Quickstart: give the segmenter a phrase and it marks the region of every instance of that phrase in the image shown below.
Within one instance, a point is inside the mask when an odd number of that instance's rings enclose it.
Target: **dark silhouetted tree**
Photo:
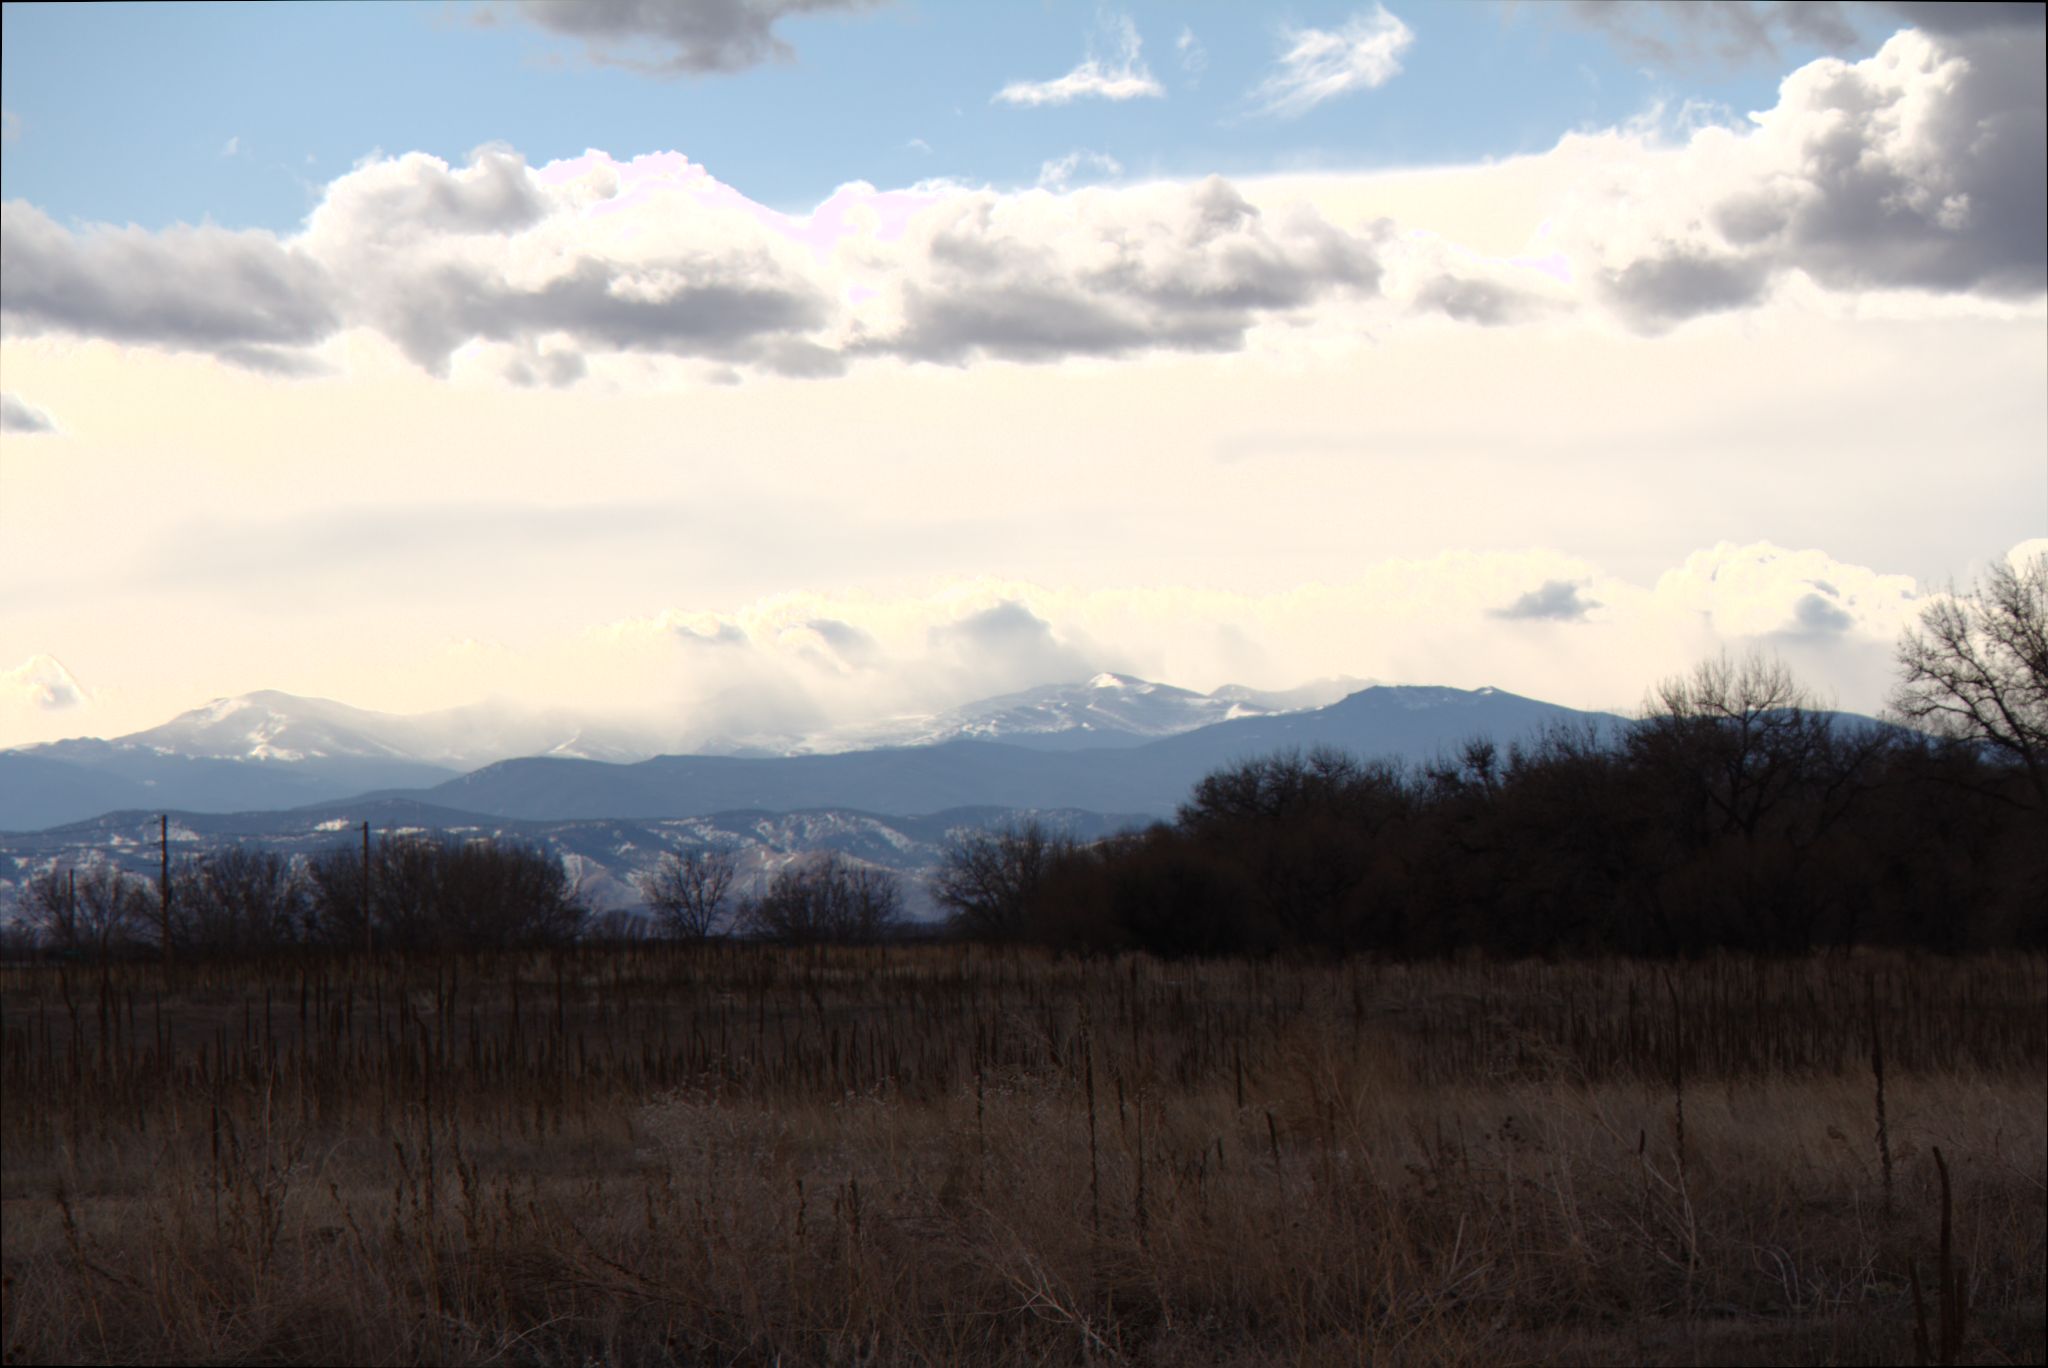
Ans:
[[[890,872],[857,863],[836,852],[824,852],[802,859],[778,872],[760,894],[741,903],[737,926],[747,934],[785,944],[874,944],[888,937],[902,922],[902,895],[898,881]]]
[[[952,929],[971,938],[996,941],[1019,939],[1029,932],[1031,915],[1053,864],[1071,854],[1075,845],[1071,837],[1050,831],[1034,819],[998,830],[977,830],[954,835],[930,884],[935,901],[950,912]]]
[[[59,952],[104,956],[153,941],[159,899],[149,883],[102,861],[81,868],[54,867],[30,878],[19,893],[21,917],[34,927],[43,944]]]
[[[736,853],[729,846],[716,846],[679,853],[666,852],[654,868],[641,874],[635,881],[663,933],[675,940],[703,941],[717,928],[737,867]]]
[[[178,952],[202,955],[245,954],[275,951],[295,943],[303,933],[311,913],[312,891],[308,881],[282,854],[238,846],[208,853],[183,863],[173,872],[172,933]]]
[[[1901,679],[1890,700],[1897,715],[1943,739],[1982,745],[2023,772],[2035,806],[2048,813],[2048,555],[2040,555],[2021,568],[2001,561],[1968,594],[1939,596],[1923,610],[1917,628],[1908,628],[1896,652]]]

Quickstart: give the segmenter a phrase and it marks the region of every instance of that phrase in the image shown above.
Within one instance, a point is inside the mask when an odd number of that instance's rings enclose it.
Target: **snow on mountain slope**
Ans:
[[[109,752],[141,752],[190,758],[285,764],[352,759],[414,762],[461,770],[520,756],[546,754],[615,761],[641,760],[662,747],[621,729],[608,729],[562,711],[536,712],[488,703],[424,714],[402,715],[372,711],[329,700],[266,690],[214,700],[158,726],[108,740],[62,741],[24,749],[46,757],[90,763],[104,762]]]
[[[303,698],[274,691],[260,691],[236,697],[216,699],[154,728],[115,739],[114,744],[197,758],[284,762],[334,758],[416,758],[381,734],[403,719],[365,711],[325,699]],[[47,748],[60,753],[67,742]]]
[[[1040,686],[967,703],[934,715],[894,718],[749,748],[753,753],[824,754],[889,747],[926,746],[961,740],[991,741],[1038,750],[1083,750],[1132,746],[1232,719],[1283,711],[1239,689],[1238,696],[1209,695],[1131,676],[1104,672],[1083,681]]]
[[[384,798],[288,812],[217,815],[179,814],[169,828],[174,859],[240,843],[302,859],[339,846],[354,850],[359,821],[367,820],[380,837],[406,831],[468,838],[489,837],[541,846],[559,859],[592,909],[633,908],[642,902],[635,876],[652,869],[666,852],[729,846],[739,855],[738,893],[749,893],[791,861],[819,850],[835,850],[861,863],[903,875],[907,909],[916,918],[936,916],[923,882],[936,869],[953,834],[1032,820],[1087,841],[1136,825],[1142,819],[1071,810],[1020,811],[983,807],[961,808],[919,817],[890,817],[852,809],[816,809],[775,814],[740,811],[662,820],[605,819],[553,822],[526,822]],[[159,858],[154,817],[127,811],[38,832],[0,833],[0,909],[12,905],[12,889],[43,869],[106,859],[133,874],[152,878]]]

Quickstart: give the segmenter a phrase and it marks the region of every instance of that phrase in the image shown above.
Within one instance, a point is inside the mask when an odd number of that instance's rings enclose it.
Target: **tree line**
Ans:
[[[1761,655],[1713,660],[1654,689],[1638,721],[1609,733],[1565,727],[1505,749],[1479,739],[1429,765],[1407,766],[1325,750],[1250,758],[1203,778],[1171,823],[1085,847],[1035,825],[969,837],[954,849],[934,888],[962,933],[1081,950],[1143,949],[1163,956],[1292,953],[1442,956],[1456,953],[1690,955],[1721,948],[1780,954],[1875,943],[1925,948],[2048,947],[2048,557],[2023,570],[2001,565],[1973,593],[1938,599],[1900,642],[1891,722],[1846,719],[1823,708],[1782,664]]]
[[[1087,952],[1139,949],[1170,956],[1292,953],[1439,956],[1457,953],[1686,955],[1724,948],[1779,954],[1874,943],[1938,949],[2048,945],[2048,557],[2023,570],[1999,566],[1970,594],[1939,598],[1900,642],[1891,722],[1876,724],[1827,712],[1784,666],[1766,657],[1717,658],[1654,689],[1637,722],[1611,731],[1565,727],[1504,749],[1483,738],[1421,766],[1319,750],[1253,757],[1204,777],[1168,824],[1086,845],[1035,823],[957,837],[930,883],[953,935]],[[732,934],[784,943],[876,943],[906,929],[903,888],[896,876],[829,851],[795,859],[739,894],[737,851],[717,846],[667,854],[636,881],[652,921],[595,916],[558,859],[523,843],[411,833],[294,862],[278,853],[237,846],[179,862],[155,885],[106,863],[42,871],[17,891],[19,914],[40,947],[65,954],[249,955],[295,947],[490,950],[651,933],[679,941]]]
[[[103,862],[41,870],[17,891],[17,914],[31,947],[67,958],[104,958],[145,953],[202,959],[255,956],[297,949],[393,951],[482,951],[565,945],[584,938],[701,940],[725,934],[786,943],[877,943],[905,928],[902,885],[894,875],[827,851],[792,860],[745,896],[736,896],[737,851],[724,845],[668,855],[637,880],[652,921],[594,913],[557,858],[540,847],[509,841],[405,833],[323,851],[303,861],[245,845],[222,848],[169,864],[167,886]]]

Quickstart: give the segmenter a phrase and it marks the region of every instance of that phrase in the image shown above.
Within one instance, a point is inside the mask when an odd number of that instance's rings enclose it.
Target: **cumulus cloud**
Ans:
[[[1524,620],[1583,621],[1590,610],[1600,607],[1599,601],[1581,597],[1578,584],[1565,580],[1548,580],[1537,588],[1521,595],[1507,606],[1493,611],[1492,615],[1503,620]]]
[[[0,673],[0,700],[10,711],[26,709],[41,713],[63,712],[79,708],[90,702],[90,695],[56,658],[48,654],[36,654],[9,670]]]
[[[1852,632],[1891,642],[1918,612],[1913,579],[1840,562],[1817,549],[1792,550],[1763,542],[1744,545],[1726,543],[1695,553],[1659,579],[1655,592],[1667,605],[1700,614],[1719,634],[1732,639],[1839,635]]]
[[[1798,598],[1793,605],[1793,624],[1788,630],[1794,635],[1825,636],[1846,632],[1854,626],[1856,620],[1849,610],[1840,603],[1828,586],[1822,585]]]
[[[874,665],[880,655],[880,645],[871,634],[849,623],[830,617],[815,617],[803,624],[802,630],[810,634],[822,649],[817,658],[829,661],[835,668],[858,669]]]
[[[1486,278],[1446,274],[1428,280],[1415,293],[1413,302],[1418,309],[1439,312],[1459,322],[1490,326],[1499,326],[1525,321],[1549,310],[1550,302],[1531,291]]]
[[[1018,600],[1010,599],[929,630],[929,640],[935,654],[948,659],[955,669],[991,686],[1010,688],[1071,681],[1089,676],[1094,667],[1087,654],[1056,634],[1052,624]]]
[[[99,225],[75,234],[27,202],[11,201],[0,207],[0,254],[7,262],[0,307],[8,331],[19,333],[70,332],[168,348],[262,358],[319,341],[340,325],[339,290],[323,266],[301,249],[265,232],[179,225],[159,232]]]
[[[1373,292],[1380,272],[1373,242],[1303,210],[1269,226],[1261,212],[1221,177],[1195,184],[1084,191],[1070,196],[971,194],[951,198],[918,219],[900,284],[900,324],[865,345],[874,350],[920,360],[960,363],[980,356],[1042,362],[1077,355],[1116,356],[1151,350],[1224,351],[1240,348],[1253,324],[1340,295]]]
[[[1141,59],[1141,37],[1128,15],[1107,18],[1104,25],[1118,55],[1112,64],[1091,55],[1066,74],[1050,80],[1010,82],[997,91],[991,101],[1029,107],[1066,105],[1080,99],[1098,98],[1118,102],[1139,98],[1164,98],[1166,92]]]
[[[1397,17],[1378,4],[1371,13],[1358,13],[1337,30],[1289,29],[1284,32],[1285,49],[1272,71],[1249,95],[1255,113],[1292,119],[1331,99],[1360,90],[1377,88],[1401,73],[1400,57],[1413,42],[1413,32]]]
[[[1621,316],[1648,330],[1757,301],[1777,277],[1796,271],[1830,290],[1907,289],[2013,298],[2038,296],[2047,283],[2048,136],[2044,136],[2044,77],[2038,49],[1989,30],[1940,38],[1913,31],[1900,32],[1865,62],[1819,59],[1786,77],[1775,108],[1752,116],[1751,129],[1701,129],[1680,151],[1639,163],[1624,192],[1576,226],[1591,253],[1603,259],[1599,283]]]
[[[776,32],[776,24],[793,15],[867,9],[879,0],[520,0],[514,12],[529,22],[550,31],[583,40],[593,60],[662,76],[736,72],[771,60],[789,61],[794,55],[791,45]]]
[[[42,411],[24,402],[12,393],[0,392],[0,431],[25,435],[57,432],[56,424]]]
[[[836,375],[853,358],[882,355],[955,363],[983,356],[1036,361],[1166,350],[1233,350],[1256,323],[1288,317],[1330,297],[1372,292],[1379,270],[1372,236],[1342,230],[1307,208],[1268,219],[1226,181],[1018,195],[940,185],[899,193],[849,185],[804,219],[755,205],[676,153],[617,163],[597,152],[535,170],[505,149],[483,149],[461,168],[420,153],[366,163],[336,180],[296,238],[208,229],[68,231],[26,204],[7,205],[6,326],[17,332],[61,331],[212,353],[235,364],[284,372],[315,364],[307,349],[344,327],[370,327],[429,373],[447,376],[455,353],[472,346],[500,348],[499,373],[514,384],[574,384],[592,353],[650,353],[798,376]]]
[[[236,365],[283,375],[314,372],[332,355],[319,346],[347,329],[376,332],[428,373],[448,376],[463,353],[513,385],[576,385],[607,355],[687,359],[718,375],[834,376],[867,357],[954,364],[1241,350],[1255,328],[1316,324],[1322,337],[1356,336],[1392,315],[1364,313],[1379,299],[1472,326],[1517,326],[1593,305],[1644,335],[1769,302],[1787,282],[1828,292],[1913,291],[2009,301],[2038,299],[2048,282],[2043,71],[2035,53],[1995,28],[1940,35],[1903,31],[1865,62],[1815,61],[1785,79],[1777,105],[1742,128],[1701,127],[1673,145],[1647,127],[1575,135],[1513,174],[1546,198],[1541,257],[1486,256],[1417,225],[1328,212],[1284,183],[1168,182],[1070,189],[1085,169],[1115,170],[1106,154],[1079,151],[1044,165],[1042,188],[1009,193],[936,181],[897,191],[850,183],[804,216],[759,205],[676,152],[616,161],[600,151],[534,168],[507,147],[484,147],[459,166],[419,153],[369,159],[332,181],[301,233],[63,225],[20,200],[4,205],[0,322],[10,334],[61,333],[212,355]],[[1390,34],[1377,13],[1353,22]],[[1337,199],[1372,203],[1348,184]]]

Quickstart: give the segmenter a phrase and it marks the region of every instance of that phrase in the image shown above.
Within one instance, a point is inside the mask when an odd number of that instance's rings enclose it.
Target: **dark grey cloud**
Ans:
[[[2041,31],[2048,11],[2038,0],[2008,0],[2001,2],[1980,3],[1973,0],[1937,0],[1931,3],[1920,0],[1891,0],[1873,7],[1912,26],[1933,33],[1948,35],[1972,34],[1992,29]]]
[[[1574,0],[1565,9],[1575,20],[1598,31],[1633,58],[1665,66],[1685,66],[1708,56],[1725,64],[1778,61],[1787,46],[1807,46],[1842,55],[1903,25],[1942,35],[1966,35],[1993,29],[2041,29],[2044,7],[2038,3],[1922,3],[1917,0],[1892,0],[1888,3],[1840,3],[1836,0],[1779,0],[1774,4],[1749,0]]]
[[[861,629],[838,619],[813,618],[804,625],[816,634],[842,663],[858,668],[874,663],[881,654],[880,645],[872,635]]]
[[[858,349],[953,364],[984,356],[1023,361],[1050,361],[1078,355],[1113,356],[1146,350],[1227,351],[1242,347],[1247,330],[1266,317],[1309,306],[1337,293],[1375,291],[1381,272],[1372,242],[1304,213],[1270,229],[1257,209],[1218,176],[1196,185],[1163,192],[1099,192],[1077,197],[1073,220],[1055,226],[991,195],[961,199],[949,221],[933,234],[904,291],[904,324],[896,335],[860,344]]]
[[[1534,296],[1494,282],[1446,275],[1431,280],[1417,292],[1415,302],[1418,308],[1440,312],[1457,321],[1485,326],[1497,326],[1525,321],[1542,310],[1543,303]]]
[[[57,431],[56,425],[44,412],[29,405],[12,393],[0,392],[0,431],[24,435],[53,433]]]
[[[0,205],[0,321],[13,333],[67,332],[237,358],[281,360],[285,350],[317,343],[342,325],[336,285],[319,262],[267,233],[179,225],[158,232],[98,225],[73,233],[24,201]]]
[[[1601,32],[1618,47],[1637,59],[1668,66],[1681,65],[1706,53],[1731,64],[1779,57],[1781,42],[1797,41],[1839,52],[1858,42],[1860,36],[1847,7],[1832,0],[1800,0],[1796,3],[1749,4],[1739,0],[1640,0],[1636,3],[1616,3],[1612,0],[1572,0],[1567,11],[1578,21]]]
[[[1696,315],[1744,307],[1764,295],[1777,275],[1796,270],[1831,290],[1908,289],[2024,300],[2048,290],[2048,93],[2039,32],[2016,37],[2011,28],[1982,24],[1937,35],[1895,37],[1886,62],[1812,64],[1786,78],[1779,103],[1748,138],[1758,157],[1754,174],[1710,199],[1686,241],[1676,241],[1606,274],[1602,285],[1611,302],[1639,328],[1652,332]],[[1700,229],[1710,230],[1719,243],[1700,240]]]
[[[1789,629],[1793,634],[1812,637],[1836,635],[1848,631],[1854,624],[1854,617],[1829,593],[1817,591],[1803,595],[1794,604],[1793,626]]]
[[[776,361],[784,355],[774,344],[794,340],[828,320],[829,303],[813,284],[788,278],[765,259],[748,252],[630,269],[590,256],[546,283],[526,288],[477,265],[445,264],[385,281],[372,308],[379,326],[420,366],[441,376],[454,350],[476,339],[529,344],[548,334],[567,334],[584,348],[747,361]]]
[[[1870,74],[1846,67],[1817,83],[1805,107],[1804,176],[1811,191],[1775,207],[1783,223],[1768,241],[1779,258],[1835,288],[1906,287],[2018,297],[2038,293],[2048,284],[2048,88],[2039,40],[2021,44],[2000,30],[1983,30],[1942,39],[1943,55],[1961,58],[1963,67],[1934,95],[1909,136],[1892,121],[1869,117],[1884,94]],[[1756,213],[1756,198],[1741,206]]]
[[[1602,285],[1610,301],[1638,327],[1654,331],[1695,316],[1741,308],[1755,302],[1767,287],[1771,274],[1768,262],[1731,255],[1713,256],[1681,248],[1670,255],[1644,258],[1608,275]]]
[[[1551,580],[1517,598],[1513,603],[1492,611],[1490,615],[1499,619],[1520,620],[1583,621],[1590,610],[1600,607],[1600,602],[1581,597],[1578,585],[1571,581]]]
[[[1057,638],[1051,625],[1017,600],[1006,601],[928,631],[928,640],[934,651],[984,688],[1014,688],[1086,678],[1094,669],[1080,651]]]
[[[545,30],[584,40],[594,60],[663,76],[734,72],[772,60],[790,61],[794,50],[774,29],[780,21],[793,15],[867,9],[880,0],[520,0],[515,13]],[[633,54],[636,46],[653,54],[651,60]]]

